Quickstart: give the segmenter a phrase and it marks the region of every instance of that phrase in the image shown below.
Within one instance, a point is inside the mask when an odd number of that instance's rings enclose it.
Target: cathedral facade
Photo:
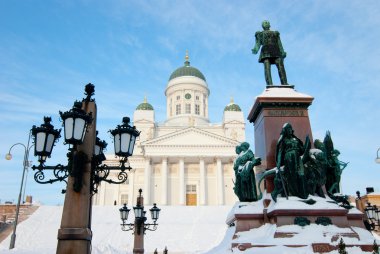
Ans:
[[[145,98],[143,103],[137,106],[133,118],[133,122],[137,130],[141,131],[140,136],[135,145],[133,156],[128,158],[132,169],[128,174],[128,181],[119,185],[103,183],[99,186],[98,192],[94,197],[94,205],[106,205],[123,204],[134,205],[139,189],[143,189],[144,204],[149,205],[156,203],[160,205],[226,205],[233,204],[238,200],[233,191],[234,181],[233,162],[236,155],[234,147],[245,140],[245,123],[243,113],[238,105],[232,101],[221,112],[222,123],[210,123],[209,118],[208,104],[210,92],[205,76],[197,68],[190,66],[189,58],[186,54],[185,63],[171,74],[165,90],[167,112],[165,121],[156,123],[154,108]],[[118,160],[109,154],[105,163],[109,165],[118,165]]]

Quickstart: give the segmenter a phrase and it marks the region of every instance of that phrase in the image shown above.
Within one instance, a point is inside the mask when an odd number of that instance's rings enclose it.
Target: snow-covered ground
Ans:
[[[236,227],[228,227],[225,223],[228,213],[230,217],[232,212],[237,212],[238,205],[233,208],[229,206],[208,206],[200,207],[178,206],[162,206],[157,230],[153,232],[147,231],[145,237],[145,253],[152,253],[157,247],[158,253],[162,253],[163,249],[167,246],[169,253],[177,254],[181,253],[186,254],[204,253],[213,254],[231,254],[231,242],[269,245],[276,245],[272,247],[252,248],[242,251],[234,248],[232,253],[253,254],[305,254],[312,253],[311,243],[328,243],[333,233],[347,233],[349,229],[344,229],[333,226],[323,226],[314,224],[304,227],[289,225],[278,227],[276,225],[266,224],[258,228],[243,232],[239,232],[236,239],[232,240]],[[8,251],[10,236],[0,243],[0,253],[19,254],[55,254],[57,242],[57,233],[60,223],[62,206],[41,206],[30,218],[18,225],[17,234],[16,248]],[[93,206],[92,227],[93,232],[92,249],[92,254],[119,254],[132,253],[133,245],[133,236],[131,231],[125,232],[121,231],[118,206]],[[373,244],[374,237],[368,231],[358,228],[352,228],[360,237],[362,244]],[[262,207],[259,201],[241,207],[242,212],[258,212]],[[280,232],[292,232],[296,234],[293,238],[273,238],[275,231]],[[310,244],[304,247],[293,248],[282,246],[286,244],[300,244],[298,243]],[[357,247],[347,248],[348,253],[353,254],[364,253]],[[346,244],[353,244],[359,241],[355,238],[343,237]],[[281,201],[276,204],[280,207],[284,206]],[[290,204],[296,200],[292,200],[285,203]],[[338,254],[336,250],[329,254]],[[299,206],[293,203],[292,207]],[[129,215],[133,217],[133,211]]]
[[[226,233],[227,227],[225,220],[232,206],[200,206],[196,207],[186,206],[160,206],[161,210],[159,221],[157,221],[159,225],[156,231],[147,231],[145,237],[145,253],[153,253],[156,248],[160,254],[166,245],[170,253],[203,253],[207,251],[220,243]],[[12,250],[8,250],[9,247],[10,237],[6,238],[0,245],[0,253],[25,254],[50,254],[55,253],[57,242],[57,232],[60,225],[62,210],[62,206],[41,206],[30,218],[18,225],[17,230],[16,248]],[[130,230],[125,232],[121,230],[119,208],[118,206],[93,206],[92,227],[93,232],[92,249],[93,254],[105,254],[132,253],[133,245],[133,236]],[[130,216],[134,217],[132,210]],[[147,223],[151,222],[149,217]],[[128,222],[132,222],[130,217]]]

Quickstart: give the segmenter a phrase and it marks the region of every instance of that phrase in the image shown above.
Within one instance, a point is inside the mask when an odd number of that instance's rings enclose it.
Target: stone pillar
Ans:
[[[135,219],[134,228],[135,226],[134,233],[134,239],[133,254],[140,254],[144,253],[144,221],[143,223],[139,223],[138,224],[137,219]],[[144,197],[140,196],[138,196],[136,205],[140,204],[142,206],[144,202]]]
[[[254,125],[255,145],[255,156],[262,158],[261,165],[256,167],[256,172],[261,173],[265,171],[276,167],[275,155],[276,151],[276,145],[281,133],[282,128],[285,123],[290,123],[294,129],[294,134],[304,142],[307,135],[313,142],[311,128],[308,113],[308,108],[311,104],[314,98],[311,96],[297,92],[292,86],[274,86],[266,89],[261,95],[257,96],[248,116],[248,120]],[[273,191],[273,176],[265,179],[266,188],[268,193]]]
[[[167,158],[163,158],[162,161],[162,169],[161,173],[162,183],[162,191],[161,204],[164,205],[168,205],[168,160]]]
[[[206,189],[206,171],[204,158],[200,158],[199,166],[200,168],[200,205],[205,205],[207,204]]]
[[[150,203],[151,184],[152,167],[150,158],[147,158],[145,163],[144,180],[144,205],[149,205]]]
[[[186,205],[185,200],[186,202],[186,197],[185,199],[186,194],[185,177],[185,171],[184,158],[180,158],[179,163],[179,205]]]
[[[81,171],[83,172],[82,179],[82,186],[79,192],[74,191],[73,184],[76,179],[71,176],[68,177],[68,181],[66,191],[60,228],[58,231],[58,241],[56,254],[78,253],[87,254],[91,253],[91,242],[92,238],[91,223],[92,206],[91,185],[91,159],[93,155],[96,135],[96,105],[94,101],[89,102],[83,102],[82,109],[86,111],[86,113],[92,112],[93,121],[88,127],[86,135],[83,144],[77,146],[76,152],[82,152],[87,155],[88,159]]]
[[[217,168],[217,195],[218,205],[224,205],[224,183],[223,170],[222,163],[220,158],[217,158],[216,164]]]

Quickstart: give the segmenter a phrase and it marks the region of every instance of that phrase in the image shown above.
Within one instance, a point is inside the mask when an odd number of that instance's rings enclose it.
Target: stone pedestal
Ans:
[[[294,134],[304,142],[307,134],[312,142],[313,138],[308,114],[308,108],[311,104],[314,98],[311,96],[297,92],[292,86],[270,86],[265,89],[263,93],[257,96],[248,116],[248,120],[254,124],[255,152],[255,156],[262,158],[262,164],[257,169],[259,173],[274,168],[276,165],[275,159],[276,145],[281,133],[282,128],[285,123],[289,123],[293,126]],[[273,178],[268,178],[265,182],[267,192],[273,191]]]

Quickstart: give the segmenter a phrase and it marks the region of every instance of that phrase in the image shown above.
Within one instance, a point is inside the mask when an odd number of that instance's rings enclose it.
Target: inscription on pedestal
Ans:
[[[303,110],[268,110],[267,112],[267,116],[276,117],[301,117],[306,116],[305,111]]]

